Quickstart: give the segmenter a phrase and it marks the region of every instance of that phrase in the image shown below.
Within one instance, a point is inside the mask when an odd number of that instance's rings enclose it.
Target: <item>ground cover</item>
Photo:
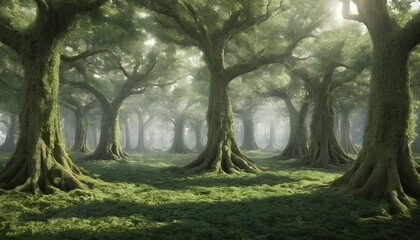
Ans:
[[[150,239],[414,239],[420,239],[420,207],[413,210],[411,217],[392,216],[388,214],[386,202],[370,201],[355,199],[337,190],[327,187],[328,183],[343,173],[347,167],[326,169],[295,168],[292,161],[274,161],[266,159],[272,153],[246,152],[265,171],[256,174],[222,175],[218,174],[184,175],[171,172],[172,166],[181,166],[187,164],[197,156],[192,154],[168,154],[160,153],[141,155],[133,155],[129,160],[121,162],[111,161],[84,161],[81,155],[73,155],[74,161],[92,176],[105,181],[92,191],[75,191],[50,195],[34,195],[0,190],[0,239]],[[4,166],[8,156],[1,156],[0,167]]]

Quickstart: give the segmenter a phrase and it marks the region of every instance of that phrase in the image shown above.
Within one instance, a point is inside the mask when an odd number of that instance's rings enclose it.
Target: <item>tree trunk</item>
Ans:
[[[12,152],[16,147],[15,138],[16,140],[17,124],[17,118],[16,114],[12,113],[10,117],[10,121],[5,141],[0,147],[0,152]]]
[[[87,159],[94,160],[120,160],[125,159],[129,156],[124,150],[120,142],[120,127],[118,117],[118,112],[119,106],[113,108],[110,103],[107,107],[103,107],[101,129],[101,131],[98,145],[94,152]],[[101,106],[103,104],[101,101]]]
[[[308,137],[306,121],[306,117],[308,113],[310,103],[306,101],[302,103],[300,111],[298,111],[288,96],[284,100],[289,113],[289,118],[290,132],[288,142],[285,148],[280,155],[273,157],[274,160],[286,160],[296,158],[302,158],[308,151]]]
[[[20,118],[20,133],[17,148],[0,176],[0,187],[4,189],[16,189],[21,191],[51,193],[57,190],[87,189],[93,186],[94,180],[84,175],[80,169],[75,166],[68,156],[65,149],[59,122],[58,89],[59,83],[59,72],[61,41],[46,33],[33,33],[33,39],[29,40],[20,53],[22,64],[25,71],[25,78],[27,82],[27,87]]]
[[[252,163],[248,158],[241,153],[235,141],[233,125],[233,114],[229,94],[228,81],[225,81],[221,78],[219,69],[215,68],[211,72],[209,95],[209,105],[207,114],[208,130],[208,140],[205,148],[195,161],[183,168],[187,172],[211,171],[221,173],[237,173],[242,171],[251,172],[256,172],[260,171],[257,166]]]
[[[254,150],[259,149],[257,145],[255,140],[254,129],[254,124],[252,116],[251,117],[249,113],[245,113],[241,115],[241,119],[243,123],[244,129],[244,136],[243,141],[241,147],[241,149],[246,150]]]
[[[138,124],[138,136],[136,148],[134,150],[137,152],[145,152],[145,129],[144,116],[144,112],[141,110],[137,110]]]
[[[346,155],[344,151],[339,144],[335,129],[334,113],[332,104],[331,87],[332,76],[334,68],[326,74],[323,81],[316,87],[313,96],[314,108],[312,118],[311,127],[311,142],[308,151],[304,156],[304,157],[297,161],[297,164],[302,166],[305,165],[313,167],[328,167],[330,164],[335,165],[347,164],[351,161],[350,157]]]
[[[264,150],[268,151],[272,151],[276,150],[275,144],[276,132],[276,124],[275,120],[272,120],[270,123],[269,135],[268,144],[265,148]]]
[[[171,153],[188,153],[189,151],[184,142],[184,118],[182,114],[182,113],[176,115],[174,121],[174,138],[171,147],[169,151]]]
[[[126,151],[130,151],[132,150],[131,143],[131,139],[129,123],[129,119],[127,116],[124,120],[125,137],[125,149]]]
[[[197,121],[197,122],[192,124],[193,127],[195,132],[196,140],[196,144],[195,148],[199,151],[202,151],[204,148],[204,146],[202,142],[202,130],[201,132],[203,125],[203,121]]]
[[[75,114],[76,123],[75,130],[75,134],[74,143],[71,149],[72,151],[84,153],[88,153],[89,151],[87,145],[88,122],[88,121],[85,115],[76,111]]]
[[[350,117],[352,109],[347,108],[342,106],[341,111],[340,132],[340,136],[341,144],[343,148],[344,151],[350,154],[357,154],[359,151],[358,147],[355,144],[352,137],[351,130],[351,124]]]
[[[368,198],[379,198],[384,197],[391,201],[391,213],[408,213],[410,206],[414,204],[413,198],[420,198],[420,168],[414,161],[411,153],[410,142],[412,138],[414,125],[411,106],[412,98],[408,74],[408,60],[409,54],[405,50],[404,42],[393,34],[389,34],[374,39],[373,59],[368,118],[362,148],[353,167],[334,183],[344,185],[357,196]]]

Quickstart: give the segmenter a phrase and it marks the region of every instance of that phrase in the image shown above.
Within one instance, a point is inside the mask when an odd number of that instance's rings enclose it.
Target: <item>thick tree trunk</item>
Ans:
[[[110,104],[107,108],[103,108],[102,119],[101,131],[98,145],[94,152],[87,159],[94,160],[120,160],[125,159],[129,156],[124,150],[120,142],[120,127],[118,117],[118,111],[119,107],[112,107]]]
[[[11,113],[10,120],[7,132],[6,138],[4,142],[0,147],[0,152],[12,152],[16,147],[16,142],[15,142],[17,130],[17,118],[16,114]]]
[[[353,167],[334,183],[344,185],[357,196],[368,198],[387,198],[391,204],[391,213],[408,213],[409,209],[414,203],[413,198],[420,198],[420,168],[414,161],[411,153],[410,142],[412,140],[413,120],[411,103],[412,98],[408,74],[408,54],[403,50],[405,46],[399,45],[403,43],[393,34],[374,39],[373,60],[368,118],[362,148]]]
[[[241,149],[246,150],[254,150],[259,149],[257,145],[255,140],[254,127],[253,117],[248,113],[245,113],[241,115],[241,119],[243,123],[244,129],[244,136],[243,141],[241,147]]]
[[[288,142],[285,148],[280,155],[273,157],[274,160],[286,160],[296,158],[302,158],[308,151],[308,135],[307,130],[306,119],[308,112],[310,103],[305,101],[302,104],[300,111],[298,111],[289,98],[284,98],[289,114],[289,118],[290,132]]]
[[[330,165],[336,165],[347,164],[351,162],[351,158],[345,154],[338,141],[335,129],[334,111],[333,111],[331,91],[331,84],[333,71],[331,71],[326,74],[323,81],[318,85],[313,97],[314,107],[311,125],[311,139],[308,151],[303,157],[297,161],[298,165],[302,166],[304,165],[314,167],[327,167]]]
[[[49,39],[50,35],[46,33],[34,33],[34,41],[29,41],[20,54],[27,82],[27,88],[20,117],[20,130],[19,140],[15,152],[0,175],[0,187],[4,189],[16,189],[21,191],[51,193],[57,190],[87,189],[93,186],[94,180],[84,175],[80,169],[75,166],[68,156],[65,149],[59,122],[58,96],[60,53],[61,41],[54,39]]]
[[[87,144],[88,123],[86,116],[80,113],[75,112],[75,117],[76,121],[75,132],[74,143],[72,147],[71,148],[72,151],[84,153],[88,153],[89,151]]]
[[[276,133],[276,123],[273,119],[270,123],[269,136],[268,143],[264,150],[268,151],[272,151],[276,150],[275,143]]]
[[[342,107],[340,117],[341,115],[340,128],[340,136],[341,144],[343,148],[344,151],[350,154],[357,154],[359,151],[359,149],[354,142],[352,137],[351,130],[351,124],[350,117],[352,109]]]
[[[174,138],[170,149],[169,150],[170,153],[188,153],[189,151],[184,142],[184,118],[182,114],[177,114],[179,115],[175,116],[174,123]]]
[[[249,159],[240,152],[234,137],[233,120],[233,114],[229,94],[228,82],[223,80],[217,70],[212,70],[211,74],[209,94],[209,105],[207,114],[208,130],[208,140],[205,148],[196,160],[182,169],[186,172],[190,172],[211,171],[221,173],[237,173],[242,171],[251,172],[256,172],[260,171],[257,166],[252,163]]]

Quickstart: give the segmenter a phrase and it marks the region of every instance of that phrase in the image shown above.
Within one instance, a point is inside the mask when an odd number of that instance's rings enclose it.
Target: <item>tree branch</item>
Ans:
[[[62,61],[69,62],[74,62],[80,60],[86,60],[86,58],[87,58],[94,55],[105,52],[110,52],[107,50],[102,50],[104,49],[97,50],[89,49],[77,55],[71,56],[63,55],[63,54],[60,56]]]
[[[403,44],[404,49],[405,47],[406,52],[411,52],[416,46],[420,44],[420,12],[418,12],[405,26],[405,27],[401,29],[401,33],[400,38],[404,41]]]
[[[18,53],[20,52],[20,49],[23,44],[22,36],[20,32],[14,29],[10,22],[4,19],[0,16],[0,42],[8,46]]]

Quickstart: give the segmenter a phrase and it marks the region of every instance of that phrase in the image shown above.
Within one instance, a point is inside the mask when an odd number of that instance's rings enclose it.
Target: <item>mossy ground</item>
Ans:
[[[170,171],[170,166],[182,166],[192,161],[197,155],[154,154],[150,155],[134,155],[127,161],[122,162],[110,161],[83,161],[81,156],[73,156],[74,161],[92,175],[109,183],[90,192],[78,191],[48,195],[34,195],[0,190],[0,239],[119,239],[301,239],[420,239],[420,206],[413,210],[411,217],[392,217],[388,214],[386,202],[355,199],[325,185],[345,172],[345,167],[325,170],[305,168],[294,168],[291,161],[277,162],[261,159],[270,153],[246,152],[266,171],[256,174],[225,175],[209,174],[184,176]],[[0,167],[4,166],[7,156],[0,158]]]

